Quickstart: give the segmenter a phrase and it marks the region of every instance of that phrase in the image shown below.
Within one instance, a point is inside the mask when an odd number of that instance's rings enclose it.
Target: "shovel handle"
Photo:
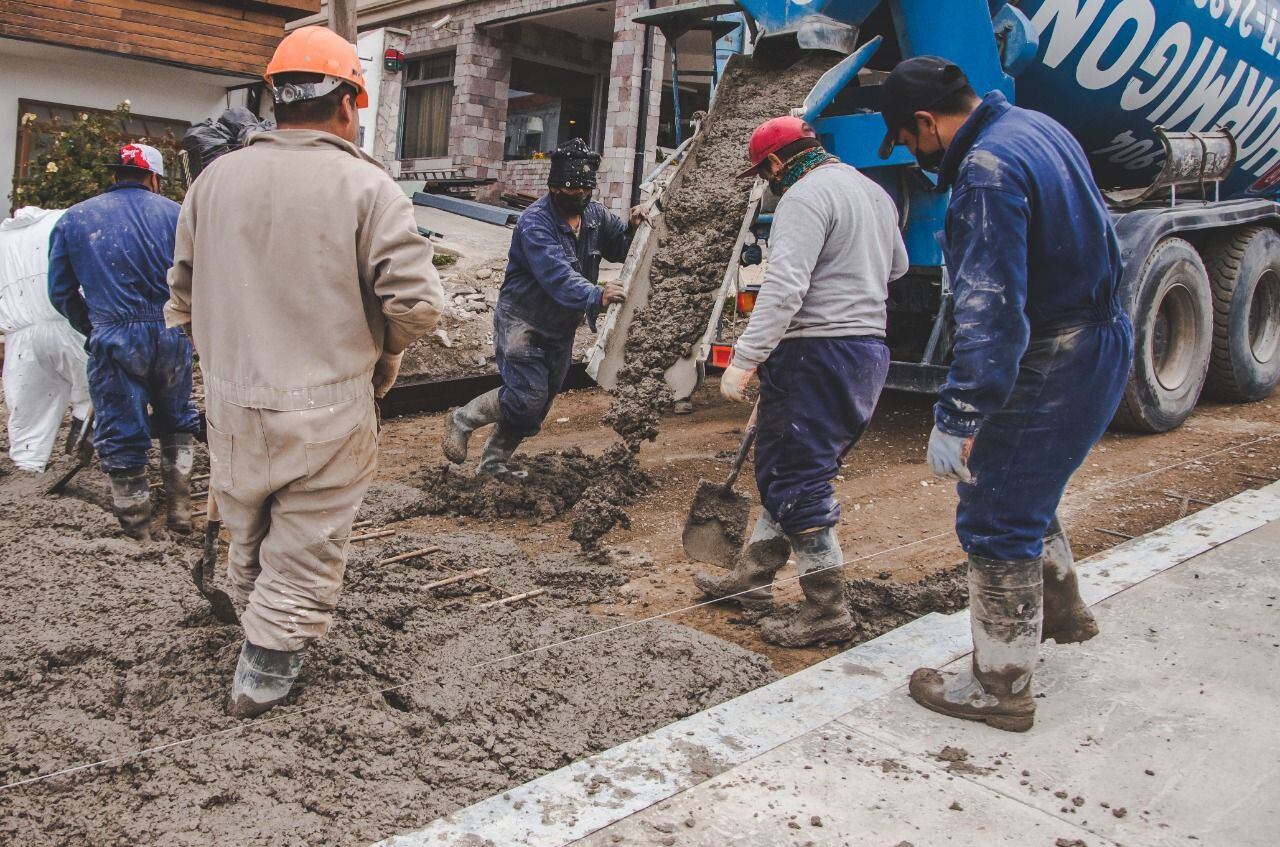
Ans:
[[[728,492],[734,485],[739,475],[756,437],[757,429],[758,400],[748,421],[746,431],[734,460],[730,473],[723,486],[724,491]]]

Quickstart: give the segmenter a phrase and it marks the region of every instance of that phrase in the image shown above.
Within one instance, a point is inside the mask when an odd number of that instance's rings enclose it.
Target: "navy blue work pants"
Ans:
[[[87,377],[95,414],[94,445],[105,472],[140,468],[147,465],[151,438],[174,433],[197,433],[199,428],[198,413],[192,400],[192,348],[182,329],[166,328],[163,321],[143,320],[95,325],[88,340]]]
[[[562,388],[571,364],[576,327],[554,332],[540,329],[501,304],[495,312],[495,350],[497,366],[503,382],[499,395],[501,414],[500,425],[505,433],[522,439],[538,434],[555,398]]]
[[[887,376],[890,354],[882,339],[872,337],[784,339],[759,369],[760,393],[755,454],[755,476],[762,504],[788,534],[837,525],[841,511],[834,495],[833,481],[846,454],[863,434],[873,414]]]
[[[1042,539],[1053,518],[1068,481],[1103,434],[1121,400],[1132,358],[1132,329],[1128,318],[1122,314],[1109,321],[1032,338],[1023,357],[1014,388],[1004,407],[981,422],[968,463],[974,482],[958,484],[957,534],[964,551],[990,559],[1005,561],[1036,559],[1042,554]]]

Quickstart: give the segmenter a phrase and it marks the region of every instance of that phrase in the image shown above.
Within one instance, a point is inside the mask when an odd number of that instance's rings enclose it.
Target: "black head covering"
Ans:
[[[561,188],[580,188],[593,189],[597,186],[596,175],[602,156],[591,150],[580,138],[573,138],[558,148],[551,156],[551,165],[547,186]]]

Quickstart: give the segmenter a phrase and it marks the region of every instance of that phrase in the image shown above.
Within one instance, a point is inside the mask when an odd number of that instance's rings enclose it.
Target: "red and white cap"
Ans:
[[[131,143],[122,147],[119,154],[119,161],[108,163],[107,167],[114,169],[128,168],[156,173],[162,179],[165,175],[163,158],[159,150],[149,145],[137,143]]]

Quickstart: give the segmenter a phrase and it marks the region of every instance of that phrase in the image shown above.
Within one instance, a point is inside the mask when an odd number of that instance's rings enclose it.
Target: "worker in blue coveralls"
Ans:
[[[445,456],[456,465],[466,460],[471,432],[488,424],[496,424],[484,448],[477,472],[496,476],[508,473],[507,463],[520,443],[539,432],[570,367],[575,335],[585,315],[594,332],[598,311],[625,298],[620,284],[597,285],[601,260],[622,261],[627,254],[635,228],[648,216],[642,205],[631,209],[629,225],[592,198],[601,157],[575,137],[552,153],[547,193],[520,215],[511,243],[507,269],[494,316],[495,353],[503,385],[475,398],[452,413],[442,445]]]
[[[115,514],[126,534],[141,541],[150,539],[151,504],[146,470],[152,436],[159,437],[169,528],[183,534],[191,531],[190,488],[194,436],[200,424],[192,398],[192,347],[182,329],[166,328],[163,308],[170,295],[166,275],[173,261],[179,204],[159,194],[164,167],[160,151],[146,144],[127,144],[109,166],[114,172],[114,180],[104,193],[72,206],[57,223],[50,237],[48,284],[51,303],[88,341],[88,383],[95,416],[94,445],[104,471],[110,475]]]
[[[767,270],[748,324],[735,343],[733,359],[719,380],[723,396],[738,403],[747,400],[744,390],[754,374],[759,376],[755,476],[762,506],[748,543],[728,573],[694,575],[695,584],[710,599],[733,599],[749,610],[769,612],[760,625],[766,642],[791,647],[843,642],[857,634],[845,597],[844,562],[836,531],[841,514],[832,481],[870,421],[887,377],[890,356],[885,341],[889,282],[909,270],[894,201],[877,183],[824,150],[812,127],[798,117],[780,115],[755,129],[748,144],[748,167],[739,177],[764,177],[778,201],[770,234]],[[805,602],[773,608],[771,583],[793,553]]]
[[[942,246],[954,296],[953,361],[937,402],[927,458],[934,474],[958,478],[957,535],[968,556],[973,647],[972,669],[955,675],[920,668],[911,676],[910,695],[926,709],[1012,731],[1026,731],[1035,720],[1031,681],[1041,639],[1078,643],[1097,635],[1097,625],[1081,599],[1072,556],[1056,512],[1069,479],[1104,432],[1121,399],[1132,357],[1132,327],[1118,300],[1121,260],[1116,233],[1081,146],[1061,125],[1042,114],[1012,106],[998,90],[979,98],[958,66],[940,57],[922,56],[900,62],[883,84],[884,117],[888,130],[879,154],[887,159],[896,143],[906,145],[923,169],[937,172],[940,189],[951,188]]]

